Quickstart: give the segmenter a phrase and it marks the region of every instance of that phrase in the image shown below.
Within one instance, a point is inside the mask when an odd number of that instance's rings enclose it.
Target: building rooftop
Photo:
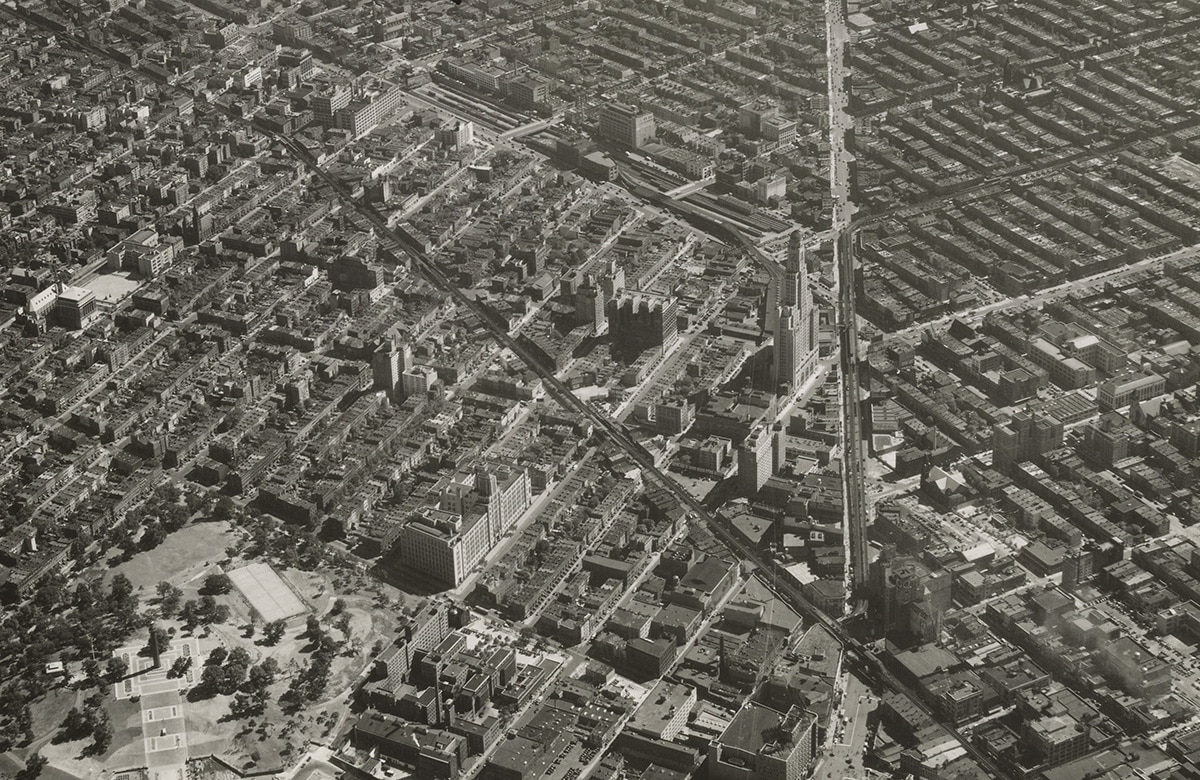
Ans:
[[[784,718],[783,714],[771,708],[751,702],[740,709],[718,741],[722,744],[749,752],[756,753],[766,745],[776,741],[775,732],[783,722]]]
[[[662,680],[657,683],[637,709],[629,723],[629,728],[657,735],[661,734],[663,727],[683,709],[690,709],[690,702],[695,703],[695,690],[688,686],[667,680]]]

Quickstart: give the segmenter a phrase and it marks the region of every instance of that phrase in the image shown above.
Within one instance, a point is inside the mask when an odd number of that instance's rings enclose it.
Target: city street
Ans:
[[[865,777],[863,762],[867,738],[869,734],[869,720],[879,701],[862,681],[852,674],[847,674],[841,707],[837,709],[831,727],[831,733],[823,758],[813,775],[813,780],[845,780]]]

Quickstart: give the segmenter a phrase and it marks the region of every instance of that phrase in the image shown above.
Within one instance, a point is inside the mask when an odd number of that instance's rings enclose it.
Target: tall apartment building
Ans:
[[[1057,346],[1041,337],[1029,340],[1027,355],[1034,364],[1047,370],[1052,381],[1064,389],[1074,389],[1086,386],[1096,379],[1096,369],[1071,354],[1065,353]]]
[[[437,382],[437,375],[434,369],[428,366],[420,365],[415,365],[401,374],[401,397],[406,398],[413,396],[420,396],[429,392]]]
[[[406,344],[401,348],[396,346],[391,340],[387,340],[377,348],[372,357],[373,388],[385,390],[391,398],[395,398],[402,390],[401,386],[403,373],[413,365],[412,347]]]
[[[1062,422],[1048,415],[1021,410],[1017,412],[1008,420],[993,426],[992,443],[992,465],[998,472],[1005,473],[1014,464],[1030,460],[1043,453],[1063,445],[1064,427]]]
[[[690,686],[668,680],[663,680],[658,682],[636,711],[628,726],[630,731],[657,739],[672,741],[681,733],[688,723],[688,717],[697,701],[696,690]]]
[[[278,65],[284,69],[296,69],[297,74],[302,78],[307,78],[311,76],[314,70],[312,52],[307,49],[284,48],[280,53],[278,59]]]
[[[297,16],[289,15],[276,20],[272,22],[272,36],[275,41],[288,46],[302,45],[312,39],[313,33],[312,25]]]
[[[538,106],[546,103],[549,95],[549,84],[545,80],[538,76],[526,74],[507,83],[508,96],[513,104],[524,110],[531,110]]]
[[[181,239],[171,236],[164,240],[154,228],[142,228],[120,242],[106,254],[107,267],[111,270],[135,270],[145,277],[152,278],[159,276],[173,263]]]
[[[454,120],[437,130],[436,136],[439,144],[453,150],[459,150],[474,143],[474,124],[469,121]]]
[[[374,21],[372,26],[373,38],[377,43],[393,39],[403,34],[409,22],[408,13],[381,13]]]
[[[776,105],[760,101],[739,107],[738,122],[739,130],[756,138],[762,134],[764,123],[779,120],[779,109]]]
[[[337,257],[330,266],[329,276],[334,288],[340,290],[373,290],[379,287],[384,281],[382,268],[357,255],[348,254]]]
[[[640,350],[661,345],[665,349],[672,345],[678,337],[678,301],[671,297],[645,292],[625,291],[607,303],[609,327],[614,345]]]
[[[366,93],[361,97],[352,100],[342,107],[335,110],[334,123],[340,129],[347,130],[356,136],[362,136],[376,127],[403,103],[403,91],[397,86],[371,93]]]
[[[482,92],[493,93],[497,91],[505,80],[506,74],[502,69],[487,65],[479,65],[466,62],[458,58],[448,57],[439,61],[437,68],[454,79]]]
[[[384,668],[389,682],[397,685],[407,680],[416,654],[430,652],[450,635],[450,606],[441,600],[431,600],[417,612],[402,617],[394,644],[378,656],[375,664]]]
[[[868,615],[883,634],[898,630],[909,632],[927,641],[933,641],[939,633],[941,617],[951,606],[952,592],[951,578],[943,572],[935,575],[915,557],[897,555],[894,546],[884,545],[883,553],[870,565]]]
[[[98,196],[94,190],[84,190],[75,194],[67,196],[59,196],[41,207],[41,211],[54,217],[61,223],[67,225],[80,224],[94,220],[98,213]]]
[[[790,236],[785,261],[784,275],[779,302],[781,306],[799,306],[810,310],[812,300],[808,277],[806,248],[803,244],[798,232],[793,232]]]
[[[737,450],[737,479],[742,494],[749,496],[756,495],[766,482],[780,468],[778,451],[775,445],[778,434],[773,428],[773,421],[769,419],[761,422],[753,428]]]
[[[777,385],[786,385],[793,390],[801,386],[814,373],[817,363],[817,349],[807,319],[803,317],[797,308],[788,306],[781,310],[777,327],[774,349],[775,357],[775,380]]]
[[[1025,731],[1028,742],[1047,764],[1054,766],[1076,759],[1086,754],[1090,748],[1090,725],[1079,722],[1069,714],[1040,717],[1027,723]]]
[[[656,128],[654,116],[650,111],[643,111],[624,103],[610,103],[600,110],[598,132],[601,138],[628,148],[641,148],[656,136]]]

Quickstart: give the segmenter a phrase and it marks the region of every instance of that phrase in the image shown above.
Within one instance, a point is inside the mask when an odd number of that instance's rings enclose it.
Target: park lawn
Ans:
[[[104,689],[108,696],[104,704],[113,725],[113,737],[108,750],[102,756],[84,755],[84,751],[93,743],[91,737],[55,744],[54,739],[67,712],[95,690],[91,688],[78,692],[67,689],[56,689],[33,708],[35,732],[44,736],[32,745],[49,761],[40,778],[76,778],[87,780],[109,775],[112,771],[145,765],[145,756],[142,735],[140,707],[127,700],[117,700],[111,696],[111,686],[105,684]]]
[[[116,566],[112,571],[125,574],[131,580],[135,592],[140,592],[144,601],[152,595],[159,582],[168,581],[180,587],[215,570],[216,563],[226,558],[226,549],[237,541],[237,535],[228,522],[205,522],[190,524],[168,535],[160,545],[152,550],[135,554],[131,559]]]

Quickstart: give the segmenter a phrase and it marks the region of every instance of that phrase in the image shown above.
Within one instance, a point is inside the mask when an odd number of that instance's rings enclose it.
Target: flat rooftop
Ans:
[[[778,727],[783,720],[783,715],[776,710],[751,702],[738,711],[731,723],[719,740],[721,744],[750,752],[756,753],[769,742],[765,735]]]

